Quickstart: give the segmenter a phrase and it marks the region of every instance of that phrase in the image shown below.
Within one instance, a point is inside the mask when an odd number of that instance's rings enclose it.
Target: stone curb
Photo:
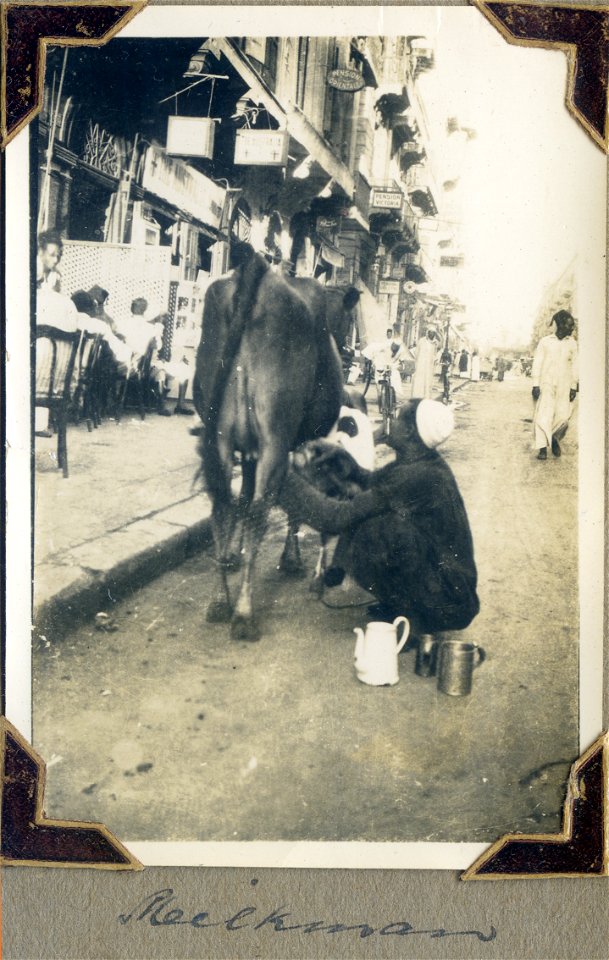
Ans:
[[[40,564],[38,576],[51,584],[46,596],[34,602],[33,622],[35,635],[44,635],[47,640],[59,640],[68,628],[109,608],[116,600],[124,599],[135,590],[176,566],[212,543],[211,506],[208,498],[201,494],[163,509],[149,517],[136,520],[124,527],[78,547],[62,556],[61,562]]]

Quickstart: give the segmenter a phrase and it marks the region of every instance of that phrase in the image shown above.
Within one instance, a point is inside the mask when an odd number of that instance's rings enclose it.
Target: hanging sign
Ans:
[[[335,89],[345,92],[350,92],[354,93],[364,88],[365,82],[362,74],[358,71],[352,68],[340,68],[332,71],[328,74],[327,79],[328,85]]]
[[[394,295],[400,293],[400,282],[397,280],[379,280],[378,293],[382,295]]]
[[[401,210],[403,202],[403,194],[399,191],[395,191],[383,190],[374,188],[372,191],[370,206],[373,208]]]
[[[206,118],[179,116],[169,116],[168,120],[166,153],[171,155],[213,158],[214,138],[215,131],[214,120],[210,118]]]
[[[234,163],[238,165],[286,166],[288,158],[288,130],[259,130],[241,129],[236,132]]]

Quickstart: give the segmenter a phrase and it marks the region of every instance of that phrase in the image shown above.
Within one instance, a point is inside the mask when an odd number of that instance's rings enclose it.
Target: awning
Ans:
[[[386,310],[379,304],[363,281],[359,281],[355,285],[360,292],[360,299],[355,309],[361,345],[365,347],[376,341],[382,341],[386,339],[386,331],[391,325],[388,321]]]

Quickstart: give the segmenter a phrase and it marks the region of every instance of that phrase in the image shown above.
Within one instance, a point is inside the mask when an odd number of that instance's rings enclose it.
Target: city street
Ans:
[[[40,641],[34,653],[33,743],[47,762],[46,815],[102,821],[123,840],[247,840],[492,841],[506,831],[557,832],[569,764],[578,755],[577,432],[573,422],[559,458],[538,463],[531,447],[531,380],[517,377],[503,382],[468,383],[454,395],[457,428],[442,451],[457,478],[470,516],[478,564],[481,613],[464,635],[484,647],[488,658],[476,672],[471,697],[451,698],[437,691],[435,680],[414,675],[414,652],[400,654],[400,684],[379,689],[360,684],[353,671],[354,627],[366,625],[366,606],[330,610],[308,591],[308,580],[287,580],[278,568],[285,528],[283,515],[275,510],[259,559],[256,595],[264,635],[258,644],[232,642],[226,625],[206,624],[205,613],[215,570],[209,551],[194,556],[123,600],[104,608],[118,629],[104,632],[88,621],[55,643]],[[313,570],[319,537],[305,528],[301,542],[308,569]],[[380,460],[391,455],[381,446]]]

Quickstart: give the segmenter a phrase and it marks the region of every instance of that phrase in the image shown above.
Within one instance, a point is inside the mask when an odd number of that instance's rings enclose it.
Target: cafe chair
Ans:
[[[62,469],[64,478],[68,478],[67,424],[72,400],[73,378],[82,336],[80,331],[68,332],[46,325],[39,325],[36,330],[36,365],[35,406],[49,409],[57,434],[57,468]]]
[[[146,411],[154,402],[154,388],[152,380],[152,363],[157,347],[154,337],[150,342],[144,354],[122,379],[118,392],[118,398],[116,408],[116,422],[119,423],[125,408],[128,393],[132,387],[139,410],[141,421],[145,420]]]
[[[84,417],[89,432],[101,425],[101,393],[100,362],[103,339],[102,334],[92,334],[85,331],[81,339],[74,378],[75,386],[72,405],[75,422],[80,422]]]

